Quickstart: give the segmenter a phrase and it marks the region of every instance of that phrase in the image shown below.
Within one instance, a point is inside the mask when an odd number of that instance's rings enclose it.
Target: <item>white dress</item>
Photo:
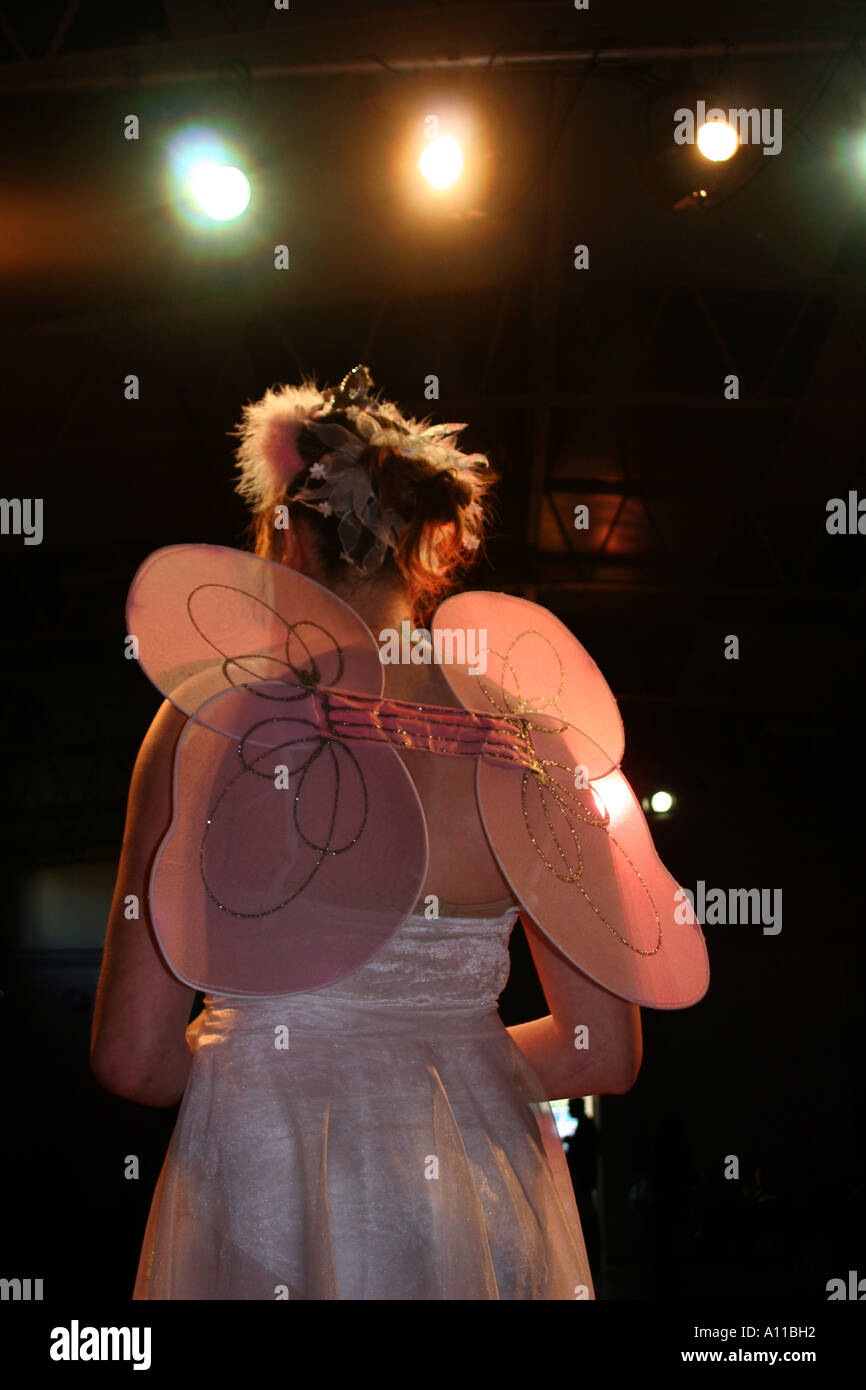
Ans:
[[[569,1300],[594,1297],[576,1205],[555,1123],[536,1076],[508,1035],[496,1009],[509,972],[508,942],[519,908],[501,903],[445,906],[469,915],[411,916],[377,956],[333,986],[279,997],[207,995],[205,1013],[187,1030],[194,1061],[170,1146],[152,1202],[133,1297],[139,1299]]]

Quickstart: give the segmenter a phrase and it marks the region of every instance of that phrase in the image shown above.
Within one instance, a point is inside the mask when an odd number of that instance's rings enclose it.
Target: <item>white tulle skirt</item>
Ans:
[[[538,1082],[494,1010],[369,1007],[322,994],[268,999],[207,996],[205,1012],[188,1031],[195,1058],[173,1137],[154,1195],[133,1295],[135,1299],[575,1300],[594,1296],[571,1182],[550,1107],[539,1093]]]

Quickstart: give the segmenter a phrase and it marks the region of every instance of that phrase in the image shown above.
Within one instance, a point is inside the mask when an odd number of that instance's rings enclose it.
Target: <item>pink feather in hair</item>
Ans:
[[[255,506],[265,504],[280,494],[291,480],[305,465],[297,447],[299,428],[323,408],[324,398],[312,379],[306,378],[299,387],[283,385],[267,390],[261,400],[242,406],[242,420],[231,433],[240,438],[241,442],[235,454],[241,476],[237,486],[238,493]]]

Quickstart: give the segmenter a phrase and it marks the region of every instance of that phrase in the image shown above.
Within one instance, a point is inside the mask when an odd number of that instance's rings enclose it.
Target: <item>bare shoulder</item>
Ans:
[[[134,820],[138,834],[145,826],[155,828],[159,822],[164,833],[171,806],[171,786],[174,758],[179,739],[188,721],[187,716],[166,699],[159,709],[144,738],[137,756],[130,788],[127,827]]]
[[[144,768],[153,765],[162,766],[166,763],[171,765],[180,735],[188,722],[188,716],[166,699],[162,704],[148,729],[141,746],[137,760]]]

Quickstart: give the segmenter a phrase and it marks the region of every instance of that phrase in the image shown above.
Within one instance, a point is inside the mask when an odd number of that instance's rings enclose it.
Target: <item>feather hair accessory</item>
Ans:
[[[236,490],[260,513],[285,498],[339,518],[338,533],[343,550],[342,558],[368,573],[381,565],[388,547],[394,548],[406,520],[391,508],[383,511],[365,469],[358,462],[366,447],[387,447],[406,457],[423,458],[437,468],[450,470],[471,482],[474,497],[465,508],[465,549],[474,551],[479,545],[484,512],[479,501],[489,485],[483,474],[490,467],[484,454],[463,454],[453,442],[466,425],[454,423],[433,425],[404,416],[394,403],[369,395],[373,382],[368,368],[360,364],[347,373],[339,387],[319,391],[312,378],[305,378],[299,387],[285,385],[268,390],[260,401],[244,405],[242,421],[233,432],[241,441],[235,455],[241,476]],[[293,481],[307,465],[299,449],[299,435],[306,428],[326,445],[325,454],[311,466],[303,488],[293,487]],[[377,539],[359,565],[353,554],[364,529]],[[351,424],[351,429],[329,416],[337,415]]]
[[[236,489],[253,507],[269,506],[273,498],[281,494],[305,465],[298,448],[298,433],[324,405],[323,397],[310,380],[305,379],[301,386],[280,385],[273,389],[268,389],[260,400],[242,407],[242,420],[231,433],[239,437],[241,441],[235,455],[241,475]]]

